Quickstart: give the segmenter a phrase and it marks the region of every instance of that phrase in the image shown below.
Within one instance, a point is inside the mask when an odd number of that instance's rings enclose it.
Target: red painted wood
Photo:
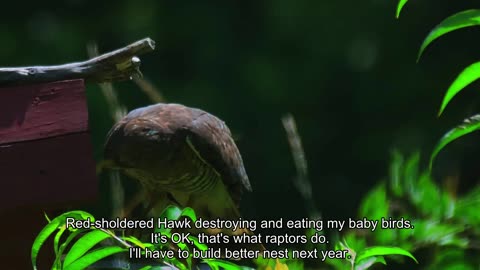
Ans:
[[[0,144],[4,143],[24,141],[44,138],[66,134],[86,131],[88,128],[88,112],[86,106],[86,101],[83,80],[73,80],[33,85],[4,88],[0,88]]]
[[[0,259],[4,269],[32,269],[30,258],[31,246],[35,237],[46,224],[43,213],[47,211],[52,218],[65,210],[82,209],[81,204],[94,202],[97,198],[98,184],[88,128],[88,114],[83,79],[7,88],[0,88],[0,216],[12,222],[0,222],[0,231],[9,233],[3,237],[4,248],[0,248]],[[39,269],[48,269],[52,262],[53,252],[44,252],[51,249],[51,241],[47,241],[45,249],[40,255],[38,263]]]
[[[0,211],[27,205],[38,205],[55,204],[64,205],[79,202],[91,201],[96,198],[98,185],[89,134],[87,132],[79,133],[32,141],[0,145]]]

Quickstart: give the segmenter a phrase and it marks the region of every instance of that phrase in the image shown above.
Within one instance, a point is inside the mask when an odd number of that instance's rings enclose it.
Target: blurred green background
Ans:
[[[356,215],[361,198],[376,183],[387,176],[392,148],[407,153],[420,149],[423,169],[434,145],[447,130],[460,123],[462,119],[479,111],[480,95],[474,89],[480,85],[475,84],[455,99],[440,119],[436,117],[441,99],[449,84],[462,69],[480,58],[479,42],[480,30],[473,28],[451,33],[432,45],[418,64],[415,60],[421,41],[434,26],[450,14],[479,5],[476,1],[411,1],[405,6],[400,21],[394,18],[396,0],[342,1],[253,1],[93,1],[69,0],[65,1],[11,1],[2,5],[0,21],[0,66],[50,65],[87,59],[86,43],[96,41],[101,53],[115,49],[147,36],[156,41],[156,51],[141,57],[143,75],[161,90],[162,95],[169,101],[203,109],[224,119],[237,139],[254,192],[246,195],[241,209],[246,217],[262,219],[283,217],[300,218],[307,215],[301,195],[296,190],[292,181],[296,174],[288,143],[280,118],[287,113],[292,113],[303,141],[316,206],[327,219],[345,219]],[[447,177],[459,178],[459,193],[466,192],[479,182],[480,136],[474,134],[453,143],[438,157],[433,173],[439,184]],[[112,123],[107,104],[97,85],[89,84],[87,88],[91,132],[96,160],[101,159],[104,138]],[[146,95],[131,81],[113,84],[121,100],[130,110],[151,103]]]

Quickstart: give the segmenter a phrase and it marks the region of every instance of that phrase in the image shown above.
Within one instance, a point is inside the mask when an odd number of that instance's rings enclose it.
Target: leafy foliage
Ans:
[[[50,221],[43,229],[36,238],[32,246],[31,258],[34,269],[37,269],[36,264],[37,258],[40,250],[48,238],[57,230],[54,239],[54,250],[56,257],[51,269],[79,270],[87,268],[100,260],[113,255],[126,252],[132,247],[138,247],[142,249],[158,250],[170,248],[169,244],[158,244],[146,243],[133,236],[118,236],[112,231],[93,227],[82,229],[66,228],[66,222],[67,218],[73,218],[81,221],[88,220],[93,223],[96,219],[89,213],[82,211],[72,211],[63,214]],[[163,212],[161,217],[171,220],[177,220],[181,218],[189,218],[193,221],[196,221],[196,216],[194,211],[190,208],[180,209],[174,206],[169,206]],[[191,269],[192,265],[192,258],[191,256],[183,262],[175,258],[165,258],[162,263],[170,264],[179,269]],[[203,261],[211,266],[218,265],[227,269],[241,269],[234,264],[218,260],[211,259]],[[189,239],[198,250],[206,250],[207,246],[201,243],[193,236],[188,236]],[[157,228],[156,231],[168,236],[171,238],[171,229],[163,228]],[[185,243],[178,243],[177,248],[190,250],[190,247]],[[155,269],[154,265],[144,266],[144,269]],[[67,238],[63,237],[65,230],[70,233]],[[230,268],[224,267],[230,264]],[[231,268],[234,266],[238,268]]]
[[[61,215],[50,221],[40,233],[32,247],[32,262],[36,270],[36,261],[39,251],[47,239],[57,230],[57,234],[54,239],[56,260],[50,269],[58,269],[75,270],[86,269],[104,258],[117,254],[126,252],[132,247],[138,247],[142,249],[158,250],[172,247],[167,244],[158,244],[146,243],[133,236],[117,236],[113,231],[91,227],[84,229],[66,228],[66,221],[67,217],[73,217],[77,220],[95,220],[91,214],[83,211],[72,211]],[[401,255],[409,257],[416,261],[412,254],[407,251],[397,247],[384,247],[380,246],[368,247],[363,246],[356,251],[345,243],[339,242],[336,246],[338,250],[348,250],[350,255],[347,263],[356,269],[367,269],[376,262],[385,264],[384,255]],[[297,259],[265,259],[260,257],[254,260],[259,269],[284,269],[288,270],[303,269],[304,265],[302,261]],[[169,206],[163,212],[160,218],[166,218],[170,220],[176,220],[187,217],[194,221],[196,220],[195,212],[190,208],[181,209],[174,206]],[[228,261],[217,259],[205,259],[201,261],[214,270],[224,269],[229,270],[244,270],[251,269]],[[192,269],[192,255],[184,261],[174,258],[164,258],[160,263],[171,265],[179,269]],[[193,236],[188,236],[198,250],[207,250],[207,246],[201,243]],[[171,237],[171,230],[167,228],[158,228],[154,231]],[[190,251],[189,243],[178,243],[176,248]],[[141,269],[148,270],[157,269],[158,265],[146,265]],[[69,233],[68,237],[61,237],[67,230]]]
[[[397,20],[400,16],[401,11],[406,3],[407,3],[408,0],[399,0],[398,5],[397,3],[396,15]]]
[[[471,133],[480,129],[480,115],[475,115],[464,120],[462,124],[454,128],[445,134],[440,140],[435,147],[430,159],[430,170],[434,160],[438,154],[445,146],[459,138],[467,134]]]
[[[424,40],[422,44],[418,54],[417,61],[418,61],[429,44],[440,37],[450,32],[467,27],[480,25],[480,10],[472,9],[473,10],[468,10],[457,13],[447,18],[437,25],[428,35]]]
[[[385,256],[398,256],[398,255],[410,257],[412,259],[417,262],[416,258],[409,252],[401,248],[395,247],[385,246],[381,246],[365,247],[356,251],[349,245],[347,240],[336,243],[336,250],[349,250],[349,256],[346,261],[344,260],[341,261],[337,260],[328,260],[326,261],[336,269],[344,269],[351,268],[349,269],[359,270],[368,269],[375,264],[379,263],[384,265],[388,265],[385,259]],[[356,244],[356,239],[350,238],[351,243]]]
[[[443,112],[448,104],[453,98],[453,97],[467,86],[475,81],[480,78],[480,61],[471,65],[466,68],[461,72],[450,86],[447,91],[442,101],[442,104],[438,114],[439,117]]]
[[[344,238],[349,245],[365,247],[365,241],[373,244],[392,243],[405,250],[415,251],[421,248],[427,248],[433,252],[432,261],[421,263],[425,265],[430,265],[428,269],[473,269],[480,261],[465,260],[468,253],[477,249],[474,239],[480,239],[480,218],[478,218],[478,209],[480,209],[480,189],[478,188],[462,196],[455,196],[451,191],[440,188],[433,180],[428,173],[419,171],[419,154],[415,153],[406,159],[399,152],[393,151],[389,180],[381,183],[366,195],[359,208],[359,216],[376,217],[380,216],[402,218],[412,222],[415,229],[379,230],[366,234],[363,230],[356,230],[347,232]],[[378,256],[382,252],[396,250],[396,248],[382,250],[375,248],[364,248],[364,254],[374,253]],[[439,267],[440,263],[446,261],[446,257],[456,257],[451,265],[459,268],[447,268]],[[362,263],[369,264],[373,259],[366,261],[362,259]],[[379,209],[373,207],[373,202],[377,203]],[[363,254],[356,256],[362,258]]]
[[[36,262],[38,254],[40,249],[51,234],[58,230],[54,242],[54,251],[57,257],[60,258],[64,249],[64,245],[58,246],[59,240],[66,228],[66,221],[67,217],[71,217],[80,220],[85,220],[89,219],[94,222],[94,217],[90,214],[86,212],[82,211],[72,211],[63,214],[55,218],[48,223],[40,232],[35,239],[32,247],[31,254],[32,264],[34,269],[37,269]],[[74,233],[79,230],[69,229]],[[53,268],[56,269],[62,269],[61,268]],[[66,239],[69,240],[71,241],[71,239]]]
[[[433,41],[450,32],[468,27],[480,25],[480,9],[472,9],[459,12],[446,18],[435,27],[434,27],[423,41],[418,54],[417,61],[418,62],[424,51]],[[480,69],[480,63],[474,63],[463,70],[449,87],[442,101],[441,107],[438,114],[440,116],[453,97],[467,86],[479,78],[480,76],[479,67]],[[479,129],[480,129],[479,116],[473,116],[464,120],[464,123],[447,132],[439,141],[433,151],[430,158],[430,171],[432,168],[432,164],[435,158],[444,147],[451,142],[463,136]],[[397,8],[397,18],[400,11],[406,1],[399,1]]]
[[[376,247],[366,248],[366,249],[361,252],[362,253],[357,254],[356,259],[358,262],[362,262],[364,260],[372,257],[376,257],[388,255],[403,255],[409,257],[418,263],[414,256],[410,253],[400,248],[394,247],[382,247],[378,246]],[[381,262],[386,264],[385,260],[381,260]]]

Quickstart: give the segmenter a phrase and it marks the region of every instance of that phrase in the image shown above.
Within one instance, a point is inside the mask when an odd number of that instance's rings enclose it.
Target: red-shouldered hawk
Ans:
[[[151,197],[156,200],[163,200],[163,208],[167,204],[170,197],[182,207],[192,207],[198,215],[207,218],[238,219],[240,215],[238,209],[241,195],[244,190],[251,191],[251,186],[243,164],[242,158],[229,130],[222,120],[202,110],[188,107],[178,104],[158,104],[134,110],[113,126],[109,133],[105,147],[105,158],[110,167],[118,169],[127,175],[139,181]]]

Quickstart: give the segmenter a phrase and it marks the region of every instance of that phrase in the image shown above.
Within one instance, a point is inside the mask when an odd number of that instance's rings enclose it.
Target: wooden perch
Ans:
[[[127,46],[91,59],[86,61],[66,64],[53,66],[40,66],[7,68],[0,68],[0,86],[4,86],[66,80],[75,79],[84,79],[91,82],[97,83],[129,80],[134,76],[142,76],[139,69],[140,63],[140,59],[136,56],[154,51],[155,43],[151,38],[145,38]]]

